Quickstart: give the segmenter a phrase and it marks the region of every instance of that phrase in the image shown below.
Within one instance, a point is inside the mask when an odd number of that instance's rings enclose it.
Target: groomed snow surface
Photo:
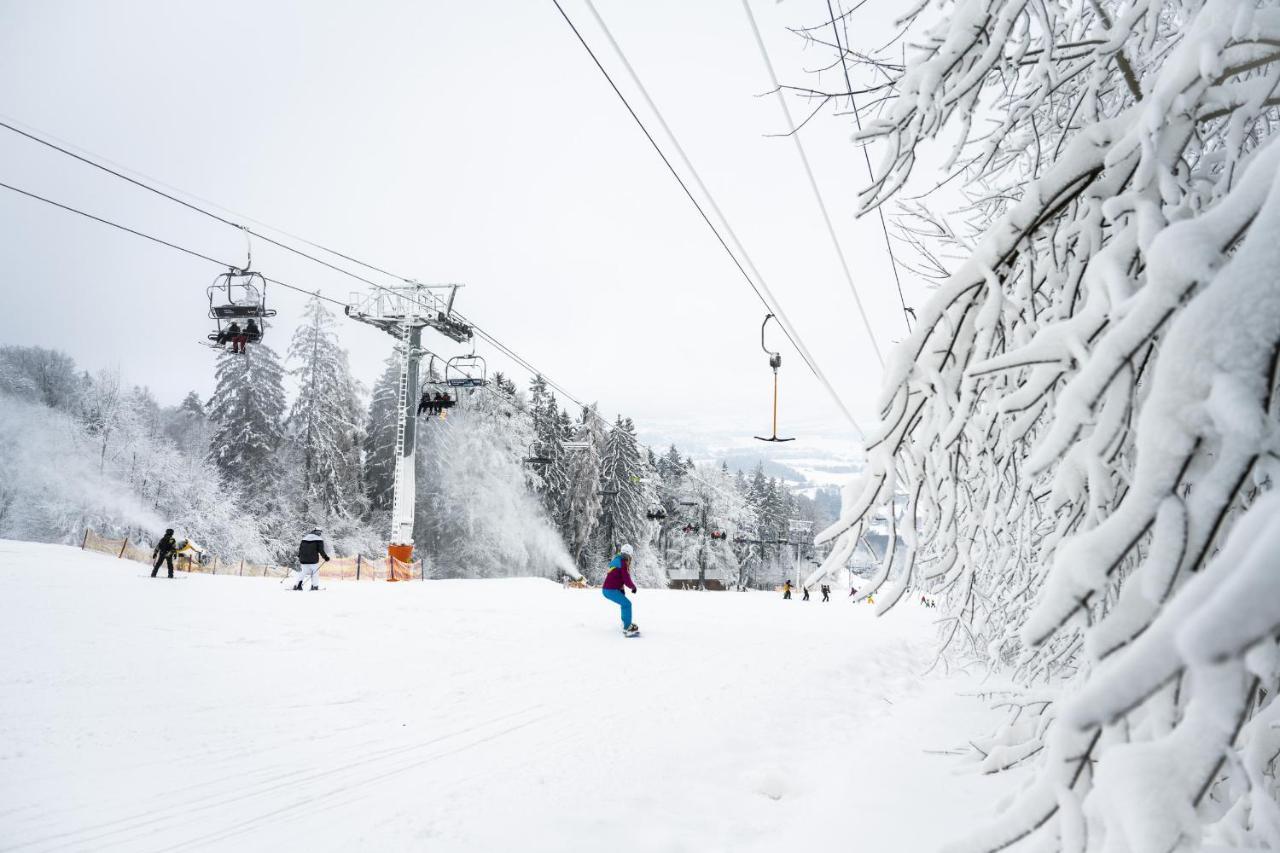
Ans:
[[[293,593],[275,580],[197,575],[151,580],[144,566],[70,548],[0,540],[0,849],[27,851],[295,850],[548,851],[928,851],[985,817],[1018,779],[975,775],[946,754],[995,722],[972,681],[914,676],[930,663],[935,612],[909,605],[880,620],[866,604],[783,601],[774,594],[641,590],[634,600],[642,638],[623,638],[615,608],[595,590],[567,590],[545,580],[433,581],[400,584],[333,582],[322,592]]]

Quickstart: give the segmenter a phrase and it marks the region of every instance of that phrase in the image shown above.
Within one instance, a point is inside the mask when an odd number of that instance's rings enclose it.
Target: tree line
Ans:
[[[353,375],[332,314],[315,298],[308,303],[283,359],[266,343],[216,355],[214,391],[206,402],[192,391],[177,406],[161,407],[146,387],[128,387],[114,371],[88,375],[63,353],[34,347],[0,347],[0,393],[11,399],[0,449],[5,486],[0,487],[0,536],[75,542],[85,527],[146,541],[168,525],[220,555],[289,564],[301,528],[320,525],[337,553],[379,556],[385,547],[394,485],[399,369],[395,353],[368,391]],[[638,581],[661,586],[671,578],[739,585],[771,585],[816,556],[790,529],[798,519],[820,528],[838,516],[839,498],[834,490],[806,497],[757,467],[750,476],[721,464],[696,464],[673,445],[660,455],[639,443],[633,421],[619,414],[607,422],[592,405],[572,416],[541,377],[535,376],[524,390],[499,372],[483,388],[455,390],[459,403],[442,416],[420,418],[414,544],[434,577],[581,576],[597,582],[613,550],[626,541],[636,546]],[[48,408],[58,412],[65,444],[44,449],[57,463],[77,470],[78,490],[59,477],[38,497],[30,484],[47,481],[27,444],[51,441],[34,428]]]

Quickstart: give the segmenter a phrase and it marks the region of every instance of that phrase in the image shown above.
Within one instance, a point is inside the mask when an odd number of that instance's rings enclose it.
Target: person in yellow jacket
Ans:
[[[783,600],[790,600],[791,598],[792,587],[789,580],[786,580],[783,585]]]

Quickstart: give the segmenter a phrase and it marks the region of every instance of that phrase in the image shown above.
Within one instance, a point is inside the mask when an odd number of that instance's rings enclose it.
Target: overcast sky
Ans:
[[[771,378],[758,338],[763,309],[549,1],[453,2],[14,2],[0,2],[0,115],[230,209],[422,281],[463,281],[457,307],[576,395],[647,424],[727,436],[768,432]],[[869,421],[880,373],[790,140],[765,137],[785,129],[755,44],[739,0],[598,0],[597,7],[814,354],[854,413]],[[0,190],[1,342],[60,347],[89,369],[115,367],[168,403],[212,389],[214,353],[198,344],[209,328],[205,290],[218,268]],[[0,179],[232,262],[244,263],[244,236],[0,130]],[[822,117],[802,133],[883,348],[905,331],[877,220],[853,218],[854,194],[867,177],[847,119]],[[752,4],[779,73],[786,81],[815,84],[811,70],[831,61],[785,29],[823,21],[826,0]],[[794,352],[775,334],[784,355],[782,411],[788,433],[853,433]],[[344,301],[358,283],[255,242],[254,268]],[[359,379],[371,384],[391,346],[379,332],[342,319],[341,335]],[[582,0],[562,2],[629,97],[635,93]],[[272,290],[278,314],[267,341],[283,354],[305,296]],[[853,34],[855,48],[884,41],[873,3]],[[525,384],[526,375],[481,344],[478,351]],[[435,348],[449,355],[463,349],[434,335]]]

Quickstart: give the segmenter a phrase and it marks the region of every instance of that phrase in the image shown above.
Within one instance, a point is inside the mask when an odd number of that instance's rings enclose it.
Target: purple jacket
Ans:
[[[602,586],[603,590],[621,590],[625,587],[629,588],[632,592],[636,592],[636,587],[629,574],[630,559],[619,555],[614,557],[610,564],[608,572]]]

